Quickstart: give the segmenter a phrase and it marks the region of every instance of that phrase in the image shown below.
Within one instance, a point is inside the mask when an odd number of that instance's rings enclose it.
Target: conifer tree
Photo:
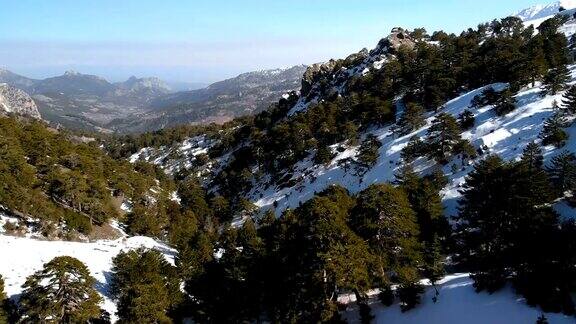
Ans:
[[[559,65],[558,67],[550,69],[546,74],[544,78],[543,95],[554,95],[559,92],[565,89],[566,85],[570,78],[570,73],[565,65]]]
[[[406,267],[402,267],[397,270],[399,283],[396,293],[400,301],[401,312],[405,312],[410,310],[417,306],[420,302],[420,297],[424,290],[422,286],[418,281],[418,276],[416,268]]]
[[[100,318],[101,311],[98,305],[101,298],[94,288],[95,280],[90,274],[88,268],[80,261],[72,257],[64,256],[55,258],[44,265],[43,269],[28,277],[23,287],[24,288],[20,302],[20,306],[24,321],[31,322],[78,323]]]
[[[479,290],[495,291],[504,285],[510,276],[515,275],[519,277],[526,275],[531,279],[518,280],[517,289],[526,288],[526,284],[537,277],[542,278],[542,274],[534,275],[523,272],[530,268],[525,265],[531,263],[535,268],[544,265],[537,265],[547,259],[545,249],[535,246],[534,235],[547,235],[558,226],[557,216],[550,207],[552,196],[548,179],[541,166],[542,162],[541,151],[532,144],[525,151],[520,162],[514,163],[504,163],[499,157],[490,156],[476,165],[475,170],[469,174],[462,193],[461,210],[458,220],[460,225],[458,237],[463,244],[463,252],[460,256],[474,271],[475,287]]]
[[[534,142],[530,142],[524,149],[522,155],[521,162],[525,165],[527,169],[533,172],[538,171],[536,170],[541,170],[544,164],[544,160],[540,146]]]
[[[411,137],[406,146],[402,149],[401,154],[402,159],[407,163],[411,163],[418,158],[423,156],[426,154],[427,150],[426,144],[417,136]]]
[[[431,283],[435,290],[435,294],[434,301],[436,301],[439,293],[436,287],[436,283],[445,275],[445,270],[443,260],[442,249],[439,237],[436,234],[433,239],[429,242],[425,242],[424,257],[424,276],[429,279]]]
[[[328,164],[333,159],[334,155],[330,149],[330,148],[324,145],[321,146],[317,148],[316,155],[314,156],[314,160],[315,164]]]
[[[10,322],[10,313],[9,300],[4,290],[4,281],[1,275],[0,277],[0,324],[6,324]]]
[[[467,130],[473,127],[475,123],[475,119],[474,115],[470,110],[466,109],[458,116],[458,121],[460,126],[462,130]]]
[[[543,128],[539,136],[542,140],[543,145],[553,145],[558,148],[564,146],[568,138],[568,134],[564,130],[565,123],[563,117],[559,113],[555,113],[544,122]]]
[[[431,158],[433,158],[440,163],[446,163],[452,154],[454,148],[461,140],[461,130],[455,118],[445,113],[440,113],[433,121],[431,126],[428,131],[429,154]]]
[[[516,107],[516,100],[511,90],[508,88],[498,94],[498,99],[494,106],[495,111],[497,115],[502,116],[507,114],[513,111]]]
[[[405,135],[410,133],[415,130],[425,125],[426,123],[424,116],[424,109],[419,105],[415,103],[410,102],[406,104],[404,112],[397,123],[398,128],[401,135]]]
[[[377,137],[373,135],[369,135],[362,143],[359,149],[358,158],[364,167],[368,168],[374,166],[378,160],[379,156],[379,150],[382,145],[380,141]]]
[[[410,205],[407,195],[403,190],[386,184],[369,186],[357,196],[357,204],[353,210],[350,222],[352,228],[362,237],[370,242],[371,246],[385,258],[387,264],[396,269],[403,266],[412,267],[422,261],[421,250],[422,246],[418,240],[419,230],[416,216]]]
[[[573,85],[567,90],[563,96],[560,107],[564,113],[564,114],[569,116],[572,115],[576,114],[576,85]]]
[[[562,195],[567,191],[572,191],[576,189],[576,154],[565,151],[551,159],[551,165],[547,169],[551,182],[554,186],[554,189],[557,190],[560,195]]]
[[[117,302],[119,323],[172,323],[168,313],[173,310],[181,299],[180,284],[176,271],[164,258],[162,254],[153,250],[140,249],[119,253],[113,260],[111,294]]]

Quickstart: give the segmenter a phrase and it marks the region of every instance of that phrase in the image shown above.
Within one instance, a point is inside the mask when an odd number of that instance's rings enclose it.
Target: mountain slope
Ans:
[[[297,90],[300,86],[301,75],[306,71],[306,66],[296,66],[286,69],[279,69],[245,73],[233,78],[215,83],[203,89],[175,93],[159,97],[151,102],[151,109],[145,113],[130,117],[124,120],[117,120],[109,125],[120,132],[138,132],[149,131],[183,124],[196,123],[225,122],[237,116],[248,115],[266,108],[286,93]]]
[[[25,91],[30,92],[37,80],[31,79],[14,73],[5,69],[0,69],[0,83],[6,83],[14,87],[21,89]]]

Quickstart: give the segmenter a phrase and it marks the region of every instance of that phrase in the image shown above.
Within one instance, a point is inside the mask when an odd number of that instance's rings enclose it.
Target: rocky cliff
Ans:
[[[24,91],[8,85],[3,82],[0,86],[0,114],[12,113],[14,114],[23,115],[39,119],[41,118],[40,114],[36,105],[33,99]]]

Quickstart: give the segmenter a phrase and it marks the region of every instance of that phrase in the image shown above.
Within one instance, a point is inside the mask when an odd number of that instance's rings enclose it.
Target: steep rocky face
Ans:
[[[0,86],[0,114],[5,113],[12,113],[20,115],[28,116],[34,118],[40,119],[41,117],[37,107],[33,99],[24,91],[8,85],[3,82]]]
[[[114,83],[115,90],[106,95],[106,98],[111,101],[122,103],[127,103],[142,106],[148,105],[150,101],[171,92],[171,90],[165,82],[156,77],[142,78],[137,78],[133,76],[124,82]]]
[[[346,84],[355,76],[363,75],[371,69],[380,69],[383,63],[398,51],[402,47],[414,48],[416,41],[411,37],[409,32],[396,26],[387,37],[382,39],[375,48],[370,51],[364,49],[357,53],[348,56],[347,58],[338,60],[331,60],[325,63],[311,65],[303,75],[300,94],[300,98],[290,113],[292,114],[304,109],[310,104],[316,102],[322,98],[330,97],[336,95],[341,94],[346,91]]]

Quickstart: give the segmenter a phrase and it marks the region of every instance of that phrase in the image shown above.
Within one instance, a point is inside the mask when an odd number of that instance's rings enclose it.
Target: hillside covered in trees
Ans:
[[[480,320],[506,323],[513,318],[547,324],[548,318],[569,323],[576,317],[575,290],[576,180],[576,90],[573,40],[561,31],[576,20],[576,10],[565,10],[536,24],[509,16],[457,34],[397,29],[374,49],[308,68],[303,78],[301,91],[288,94],[265,111],[218,126],[184,126],[135,136],[103,137],[93,141],[47,127],[40,122],[11,118],[0,119],[0,166],[4,232],[30,231],[26,222],[38,222],[46,238],[56,232],[88,235],[111,220],[122,223],[121,235],[146,235],[166,243],[148,249],[111,242],[115,255],[105,254],[110,267],[107,277],[98,269],[98,279],[77,256],[57,256],[26,276],[19,299],[2,303],[0,322],[70,322],[171,323],[189,319],[202,323],[237,323],[252,322],[301,323],[384,322],[393,309],[410,319],[422,309],[431,310],[453,301],[456,285],[483,294],[514,294],[522,299],[520,316],[490,314]],[[102,309],[102,298],[115,303],[115,309]]]

